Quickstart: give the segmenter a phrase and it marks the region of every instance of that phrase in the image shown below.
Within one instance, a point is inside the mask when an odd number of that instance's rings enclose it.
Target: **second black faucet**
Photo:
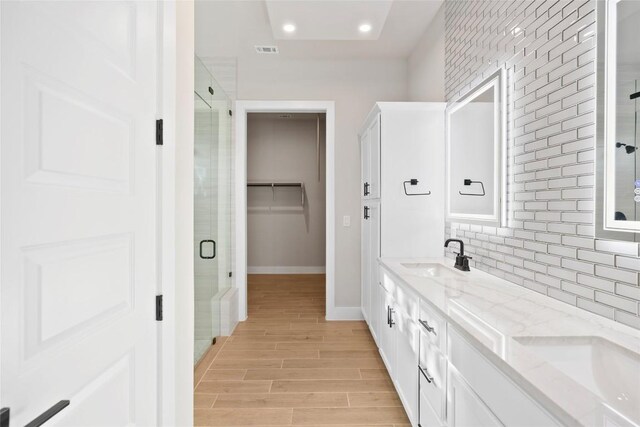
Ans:
[[[469,262],[468,260],[473,258],[468,256],[464,255],[464,244],[462,240],[458,239],[446,239],[444,246],[447,248],[450,242],[455,242],[459,243],[460,248],[460,252],[456,254],[456,258],[454,267],[462,271],[470,271]]]

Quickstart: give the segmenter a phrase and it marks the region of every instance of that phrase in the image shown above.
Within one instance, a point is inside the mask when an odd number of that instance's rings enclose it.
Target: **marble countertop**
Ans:
[[[453,261],[449,259],[401,259],[381,258],[381,265],[434,307],[486,357],[512,380],[560,421],[567,425],[596,425],[640,426],[640,362],[640,331],[542,295],[481,271],[461,272],[455,269],[453,277],[425,277],[417,275],[417,271],[402,265],[412,263],[437,263],[452,267]],[[585,368],[572,360],[564,360],[566,368],[556,360],[542,356],[525,344],[533,340],[545,340],[561,347],[563,343],[590,342],[600,339],[598,350],[610,348],[616,352],[594,351],[588,354],[590,376],[578,374]]]

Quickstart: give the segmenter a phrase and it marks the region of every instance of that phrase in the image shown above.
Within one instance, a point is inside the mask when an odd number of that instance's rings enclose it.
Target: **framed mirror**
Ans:
[[[598,55],[597,132],[596,187],[596,236],[621,240],[639,241],[640,223],[640,122],[640,52],[637,45],[640,38],[640,2],[636,0],[607,0],[597,2],[597,19],[599,24],[598,45]]]
[[[505,200],[506,182],[504,175],[506,168],[506,113],[504,72],[502,68],[459,99],[449,104],[446,110],[446,164],[447,170],[446,209],[448,221],[460,221],[501,226],[506,219],[505,206],[501,201]]]

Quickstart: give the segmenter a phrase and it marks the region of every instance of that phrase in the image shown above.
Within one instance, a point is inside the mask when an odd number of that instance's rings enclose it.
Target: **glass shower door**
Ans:
[[[231,241],[231,153],[229,99],[200,60],[196,56],[195,67],[194,168],[194,247],[195,259],[194,263],[195,277],[195,327],[194,362],[198,361],[221,333],[220,323],[221,319],[220,301],[226,291],[230,287]]]

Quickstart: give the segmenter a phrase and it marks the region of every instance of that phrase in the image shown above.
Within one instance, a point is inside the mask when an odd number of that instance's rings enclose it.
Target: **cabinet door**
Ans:
[[[503,426],[501,422],[467,384],[454,368],[450,366],[449,371],[448,404],[447,408],[448,424],[451,427],[480,427]]]
[[[380,135],[381,117],[379,113],[368,129],[369,137],[370,151],[369,155],[370,161],[369,169],[370,189],[370,198],[376,199],[380,197],[380,146],[381,142]]]
[[[379,329],[379,349],[383,360],[391,377],[394,378],[395,372],[395,330],[398,326],[394,323],[397,319],[393,312],[394,305],[394,301],[390,293],[385,290],[386,289],[379,284],[379,299],[381,303],[379,313],[381,323]]]
[[[369,293],[370,306],[369,313],[374,313],[378,306],[379,271],[378,258],[380,255],[380,207],[379,202],[370,203],[369,218],[367,221],[369,226],[368,245],[369,243],[368,251],[369,261],[368,265]],[[377,337],[379,330],[379,316],[375,316],[369,315],[370,322],[369,324],[375,340],[378,341]]]
[[[371,328],[371,287],[377,284],[377,282],[373,282],[371,276],[372,269],[371,265],[374,261],[372,260],[373,256],[371,253],[371,222],[370,215],[367,213],[370,209],[368,203],[364,203],[362,207],[361,218],[361,308],[364,319]]]
[[[360,138],[361,162],[361,186],[360,188],[362,199],[371,199],[370,191],[371,187],[371,171],[370,167],[371,163],[371,141],[369,128]]]
[[[394,378],[398,392],[400,396],[412,425],[417,423],[418,386],[419,376],[418,363],[419,341],[419,327],[407,312],[403,310],[398,310],[395,314],[397,325],[394,326],[396,337],[396,370]]]

